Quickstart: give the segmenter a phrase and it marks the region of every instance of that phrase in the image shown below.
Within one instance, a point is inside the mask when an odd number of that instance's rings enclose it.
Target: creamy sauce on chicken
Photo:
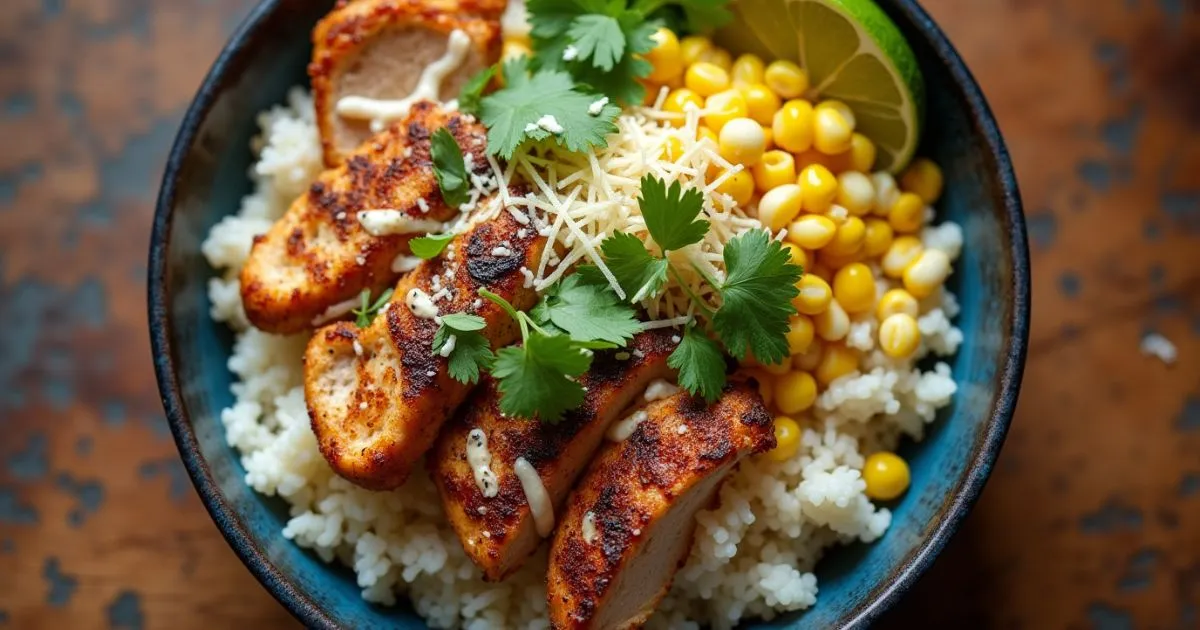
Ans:
[[[440,231],[443,226],[441,222],[425,219],[415,219],[398,210],[391,209],[362,210],[357,213],[357,218],[363,229],[373,236],[383,236],[401,234],[436,232]]]
[[[678,387],[664,379],[655,379],[647,387],[644,394],[644,399],[648,402],[652,402],[668,398],[676,394],[681,391]]]
[[[356,297],[342,302],[336,303],[326,308],[324,312],[312,320],[311,325],[315,326],[319,326],[341,317],[349,313],[360,304],[360,299]]]
[[[534,520],[537,532],[542,538],[550,535],[554,526],[554,512],[545,487],[535,468],[525,458],[518,458],[514,464],[514,472],[521,484]]]
[[[588,544],[592,544],[597,537],[598,533],[595,523],[595,514],[591,510],[585,513],[581,526],[581,533],[584,541]]]
[[[490,468],[492,457],[488,449],[487,435],[480,429],[472,429],[467,436],[467,460],[472,469],[476,485],[485,498],[492,498],[498,495],[498,482],[495,474]]]
[[[436,306],[429,295],[420,289],[414,288],[407,293],[405,300],[406,304],[415,317],[426,319],[435,319],[438,315],[438,310]]]
[[[423,260],[418,257],[401,254],[394,259],[391,268],[394,273],[403,273],[411,271],[417,267]]]
[[[438,354],[443,357],[449,357],[453,352],[456,346],[457,338],[455,335],[449,335]]]
[[[648,417],[648,413],[644,410],[637,410],[624,418],[610,425],[606,433],[606,437],[611,441],[616,442],[622,442],[630,436],[641,422],[645,421]]]
[[[456,29],[449,34],[446,52],[438,59],[424,68],[413,91],[406,97],[396,100],[385,100],[356,96],[345,96],[338,100],[336,110],[338,114],[348,118],[371,121],[371,129],[375,132],[382,131],[387,124],[407,115],[413,104],[422,100],[438,100],[440,90],[444,79],[461,66],[470,50],[471,39],[462,29]]]

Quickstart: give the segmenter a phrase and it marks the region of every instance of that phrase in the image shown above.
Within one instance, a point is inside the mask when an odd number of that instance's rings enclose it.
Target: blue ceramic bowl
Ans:
[[[155,217],[149,261],[149,312],[154,359],[164,407],[184,462],[206,507],[236,553],[273,595],[304,623],[318,628],[424,627],[408,607],[386,609],[363,603],[350,571],[326,564],[279,535],[287,517],[284,503],[254,494],[244,483],[238,456],[225,442],[218,413],[231,402],[227,364],[232,335],[210,319],[205,285],[212,273],[198,250],[205,233],[224,215],[234,212],[251,185],[246,176],[252,157],[247,145],[255,130],[255,113],[283,101],[288,87],[306,82],[310,27],[333,5],[333,0],[265,0],[254,10],[217,59],[186,115],[168,162]],[[834,550],[819,566],[820,595],[815,608],[750,627],[821,628],[862,626],[877,618],[906,592],[947,543],[979,495],[998,454],[1015,406],[1026,350],[1029,315],[1029,265],[1024,222],[1012,167],[995,121],[975,81],[942,32],[913,0],[884,0],[880,3],[902,29],[917,55],[927,83],[929,127],[920,151],[943,165],[947,187],[939,208],[942,216],[964,225],[967,245],[950,282],[963,307],[958,322],[967,340],[952,362],[960,391],[924,441],[901,450],[912,466],[912,488],[894,507],[893,525],[879,542]]]

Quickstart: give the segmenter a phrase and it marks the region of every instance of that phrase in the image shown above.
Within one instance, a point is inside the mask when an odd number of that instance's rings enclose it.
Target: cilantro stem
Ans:
[[[721,288],[721,284],[713,277],[693,262],[690,262],[691,266],[710,286],[719,291]]]
[[[707,319],[711,319],[715,314],[715,311],[708,306],[687,284],[673,265],[668,264],[668,270],[693,303],[704,313]],[[700,275],[704,276],[702,271]]]

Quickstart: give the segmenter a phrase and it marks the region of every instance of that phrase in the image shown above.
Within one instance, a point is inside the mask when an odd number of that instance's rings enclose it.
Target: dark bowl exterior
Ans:
[[[150,333],[163,405],[184,463],[208,511],[236,553],[272,594],[306,625],[320,628],[425,627],[409,606],[384,609],[363,602],[350,571],[328,565],[278,535],[288,516],[282,501],[259,496],[244,484],[240,458],[225,442],[219,411],[229,405],[231,334],[210,319],[206,285],[212,273],[198,250],[205,234],[222,216],[236,211],[241,198],[249,192],[250,139],[255,132],[255,114],[284,100],[288,87],[305,83],[311,26],[332,6],[333,0],[265,0],[253,10],[217,59],[186,115],[168,162],[155,215],[149,262]],[[746,626],[756,628],[864,627],[896,602],[938,555],[979,496],[1001,447],[1016,404],[1027,345],[1030,301],[1030,270],[1023,215],[1012,166],[995,121],[977,84],[947,39],[921,7],[912,0],[880,0],[880,4],[898,24],[917,54],[927,85],[926,129],[920,152],[943,165],[947,184],[938,215],[963,225],[966,245],[949,283],[963,307],[957,322],[967,340],[951,364],[960,391],[920,444],[906,444],[900,452],[910,461],[914,483],[907,495],[893,505],[893,524],[881,541],[832,551],[819,567],[820,594],[815,608]]]

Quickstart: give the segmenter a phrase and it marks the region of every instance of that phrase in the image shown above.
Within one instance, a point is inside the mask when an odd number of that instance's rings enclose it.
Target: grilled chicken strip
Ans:
[[[696,512],[710,504],[724,478],[744,456],[774,448],[773,422],[752,382],[730,383],[720,399],[710,406],[701,398],[681,393],[648,406],[648,415],[627,440],[604,447],[568,500],[566,511],[552,543],[548,579],[548,601],[552,627],[559,629],[621,629],[641,626],[664,595],[691,546]]]
[[[309,71],[326,165],[332,167],[342,164],[352,151],[380,128],[372,129],[370,118],[356,118],[338,112],[338,101],[348,96],[382,100],[400,100],[413,95],[425,70],[451,50],[450,35],[458,29],[469,39],[458,63],[447,64],[445,79],[426,81],[427,89],[422,97],[445,102],[457,97],[466,81],[498,58],[500,41],[499,15],[505,8],[506,0],[357,0],[353,2],[342,2],[317,25],[313,32],[314,51]]]
[[[488,322],[483,332],[495,348],[511,344],[520,337],[518,325],[497,305],[476,295],[481,287],[507,298],[517,309],[530,309],[538,298],[532,288],[526,288],[520,269],[539,259],[546,239],[516,221],[508,211],[502,211],[497,218],[480,224],[454,240],[440,257],[423,262],[410,274],[400,280],[389,305],[364,329],[343,321],[316,332],[304,355],[305,394],[313,429],[324,457],[337,474],[366,489],[383,490],[398,488],[435,440],[439,428],[468,395],[471,386],[457,382],[448,374],[447,359],[432,352],[433,337],[438,326],[434,316],[462,312],[479,315]]]
[[[561,506],[580,473],[602,442],[607,426],[640,396],[650,381],[670,375],[666,360],[677,344],[671,342],[672,330],[658,330],[641,333],[623,350],[597,352],[590,370],[578,381],[588,390],[583,404],[554,425],[504,416],[499,409],[500,394],[494,381],[486,379],[452,421],[443,430],[428,461],[447,514],[469,557],[482,569],[486,580],[499,581],[517,569],[541,542],[535,515],[514,467],[519,458],[525,460],[540,479],[549,502],[542,522],[552,522],[553,512]],[[491,474],[478,479],[469,452],[485,444]]]
[[[266,234],[256,237],[248,261],[241,273],[241,290],[247,316],[256,327],[275,334],[297,333],[348,312],[363,289],[377,291],[393,284],[403,268],[395,265],[409,253],[408,242],[457,215],[460,211],[445,204],[431,166],[430,135],[440,127],[448,128],[476,167],[485,170],[486,130],[456,113],[445,113],[429,101],[416,104],[403,124],[394,126],[357,151],[345,165],[322,173],[306,195],[299,197]],[[360,223],[359,212],[372,213],[383,210],[389,214],[402,213],[404,221],[412,221],[406,233],[373,235]]]

